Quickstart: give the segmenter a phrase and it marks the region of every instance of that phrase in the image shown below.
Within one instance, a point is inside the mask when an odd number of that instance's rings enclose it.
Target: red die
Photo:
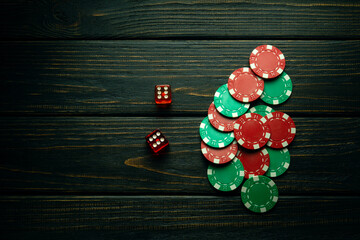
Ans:
[[[170,104],[172,101],[171,90],[171,86],[169,85],[156,85],[155,88],[155,103],[158,104]]]
[[[152,132],[153,133],[148,134],[145,138],[147,142],[155,154],[156,153],[157,153],[164,148],[169,145],[169,142],[161,132],[161,131],[157,129]]]

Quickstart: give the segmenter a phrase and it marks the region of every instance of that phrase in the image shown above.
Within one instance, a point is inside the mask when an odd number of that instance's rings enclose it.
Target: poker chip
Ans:
[[[264,175],[267,171],[269,169],[270,159],[268,152],[265,148],[254,151],[252,151],[243,149],[239,149],[236,155],[236,157],[240,160],[243,165],[245,173],[245,178],[250,178],[259,175]]]
[[[290,154],[287,148],[279,149],[275,149],[267,148],[270,158],[270,165],[268,170],[265,174],[266,176],[271,177],[277,177],[281,175],[289,168],[290,164]],[[246,171],[245,173],[245,178],[246,176]],[[246,169],[244,165],[245,171]]]
[[[201,145],[201,151],[205,158],[211,162],[217,164],[223,164],[233,160],[238,150],[238,145],[236,141],[234,140],[231,144],[224,148],[213,148],[206,145],[202,140]]]
[[[270,178],[263,176],[255,176],[248,179],[243,185],[241,191],[241,197],[242,201],[246,208],[254,212],[259,213],[263,213],[268,211],[272,209],[276,204],[278,200],[278,190],[276,184]]]
[[[209,107],[208,112],[208,116],[209,120],[213,127],[220,131],[227,132],[233,131],[234,124],[236,120],[237,119],[231,118],[229,118],[224,116],[217,111],[214,103],[212,102]]]
[[[253,50],[249,59],[250,66],[237,69],[229,77],[227,83],[219,87],[214,95],[214,100],[208,108],[208,116],[203,119],[200,125],[201,147],[202,154],[210,163],[207,170],[208,180],[213,187],[220,191],[232,191],[239,187],[245,178],[247,179],[241,189],[241,199],[246,208],[256,213],[263,213],[268,211],[276,205],[279,195],[277,187],[269,177],[277,177],[283,174],[290,166],[290,155],[287,147],[294,139],[296,132],[296,128],[292,119],[285,113],[277,112],[269,106],[263,105],[254,106],[249,111],[250,103],[260,98],[267,104],[276,105],[284,103],[292,95],[292,82],[289,76],[284,72],[285,64],[285,57],[279,49],[270,45],[261,45]]]
[[[219,112],[223,115],[227,117],[234,118],[238,117],[245,113],[249,108],[250,104],[245,104],[238,101],[233,98],[230,94],[228,90],[227,84],[223,84],[215,93],[214,98],[214,103],[217,110]]]
[[[284,72],[278,77],[267,81],[266,81],[264,90],[261,96],[261,99],[265,102],[269,104],[276,105],[280,104],[286,101],[290,96],[292,92],[292,82],[289,76]]]
[[[228,88],[230,95],[239,101],[244,102],[251,102],[257,99],[262,95],[264,88],[264,81],[260,78],[255,75],[248,67],[244,67],[236,70],[229,76],[228,83]]]
[[[286,147],[292,142],[295,137],[296,133],[296,129],[294,121],[286,114],[282,112],[274,112],[265,116],[271,131],[271,135],[269,140],[267,143],[268,146],[272,148],[282,148]]]
[[[270,107],[265,105],[258,105],[249,109],[249,112],[254,113],[256,113],[264,117],[268,114],[276,111],[274,110]]]
[[[205,144],[212,147],[218,148],[222,148],[227,146],[232,143],[234,139],[234,135],[232,131],[227,133],[216,130],[210,123],[208,117],[205,117],[201,123],[200,126],[200,135]]]
[[[251,54],[249,60],[250,66],[254,73],[259,76],[266,79],[270,78],[274,78],[280,75],[283,71],[285,67],[285,58],[281,51],[277,48],[273,46],[269,45],[261,45],[254,49]]]
[[[244,169],[241,163],[238,159],[234,158],[230,163],[223,165],[209,165],[207,171],[208,179],[212,186],[216,189],[220,191],[230,191],[234,190],[238,187],[239,187],[243,180],[244,176]]]
[[[270,137],[270,129],[266,119],[260,115],[255,113],[247,113],[237,119],[234,125],[234,131],[235,137],[239,144],[247,149],[251,149],[255,150],[260,148],[264,146],[268,141]]]

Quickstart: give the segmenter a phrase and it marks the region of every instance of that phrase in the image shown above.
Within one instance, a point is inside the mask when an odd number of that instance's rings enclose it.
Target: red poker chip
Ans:
[[[243,165],[245,174],[245,178],[250,178],[258,175],[262,175],[265,174],[269,167],[270,161],[270,157],[267,150],[265,148],[254,151],[251,151],[243,149],[239,149],[236,155],[236,157],[240,160]]]
[[[245,68],[240,68],[234,71],[229,77],[228,82],[228,86],[229,92],[233,97],[239,101],[244,102],[251,102],[257,99],[262,95],[264,88],[264,81],[255,75],[248,67],[243,67]]]
[[[238,150],[238,145],[236,141],[233,141],[231,144],[224,148],[216,148],[210,147],[207,145],[202,141],[201,142],[201,151],[205,158],[211,162],[217,164],[223,164],[233,160]]]
[[[286,147],[292,142],[295,137],[296,133],[296,127],[294,122],[290,116],[282,112],[274,112],[269,114],[268,114],[264,117],[266,118],[269,125],[271,131],[271,135],[267,145],[272,148],[276,148],[278,149]]]
[[[228,118],[219,113],[216,109],[214,102],[212,102],[209,107],[208,112],[208,118],[213,127],[220,131],[227,132],[233,131],[234,124],[236,120],[237,119],[229,118]]]
[[[255,150],[260,148],[264,146],[268,141],[270,137],[270,128],[268,124],[266,119],[260,115],[255,113],[246,113],[237,119],[234,125],[234,131],[235,137],[239,144],[247,149],[251,149]]]
[[[273,46],[269,45],[261,45],[254,49],[251,54],[249,60],[250,66],[254,73],[259,76],[263,78],[274,78],[280,75],[284,71],[285,65],[285,58],[282,52],[277,48]]]

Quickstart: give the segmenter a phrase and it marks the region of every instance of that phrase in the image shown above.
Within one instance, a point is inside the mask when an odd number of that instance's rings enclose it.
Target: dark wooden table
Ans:
[[[135,239],[194,239],[273,239],[340,238],[359,239],[360,207],[360,139],[360,1],[317,0],[257,1],[166,1],[160,0],[138,1],[52,1],[48,0],[32,1],[9,0],[0,2],[1,23],[0,138],[0,219],[1,239]],[[280,199],[274,210],[262,215],[250,213],[241,203],[239,190],[226,195],[216,192],[208,182],[206,174],[207,163],[200,151],[199,124],[206,115],[214,93],[234,69],[248,65],[248,57],[253,48],[261,44],[273,44],[282,50],[287,59],[286,71],[293,79],[293,95],[286,103],[274,108],[292,115],[297,127],[297,137],[289,149],[291,156],[291,166],[287,173],[275,180],[280,192]],[[170,140],[169,151],[157,157],[153,156],[145,146],[144,135],[159,127]],[[167,109],[158,109],[153,102],[153,85],[162,83],[172,84],[173,92],[173,105]]]

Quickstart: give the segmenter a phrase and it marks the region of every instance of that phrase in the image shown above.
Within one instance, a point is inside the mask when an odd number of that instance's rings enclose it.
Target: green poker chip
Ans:
[[[261,99],[265,102],[269,104],[276,105],[280,104],[286,101],[290,96],[292,92],[292,82],[289,76],[284,72],[280,75],[280,76],[274,79],[265,81],[264,90],[261,96]]]
[[[200,135],[205,144],[206,144],[211,147],[220,148],[226,147],[227,146],[233,142],[234,138],[234,133],[232,132],[221,132],[214,128],[209,121],[208,117],[205,117],[201,123],[200,126]]]
[[[214,103],[217,110],[219,112],[223,115],[227,117],[234,118],[238,117],[244,114],[249,108],[250,104],[245,104],[238,101],[233,98],[230,94],[228,89],[227,84],[223,84],[215,93],[214,98]]]
[[[244,168],[242,164],[239,159],[235,158],[230,163],[222,165],[212,165],[214,164],[209,165],[207,172],[208,177],[209,181],[214,188],[220,191],[232,191],[239,187],[242,182],[244,178]]]
[[[265,174],[266,176],[271,177],[277,177],[281,175],[289,168],[290,164],[290,154],[287,148],[280,149],[266,148],[270,157],[270,163],[269,168]]]
[[[251,108],[250,108],[249,112],[254,113],[256,113],[264,117],[268,114],[274,112],[275,112],[275,110],[268,106],[264,105],[259,105],[255,106]]]
[[[242,201],[246,208],[254,212],[259,213],[263,213],[268,211],[272,209],[276,204],[278,200],[278,190],[276,185],[274,181],[267,177],[259,175],[260,176],[255,176],[248,179],[243,185],[241,191],[241,195]]]

